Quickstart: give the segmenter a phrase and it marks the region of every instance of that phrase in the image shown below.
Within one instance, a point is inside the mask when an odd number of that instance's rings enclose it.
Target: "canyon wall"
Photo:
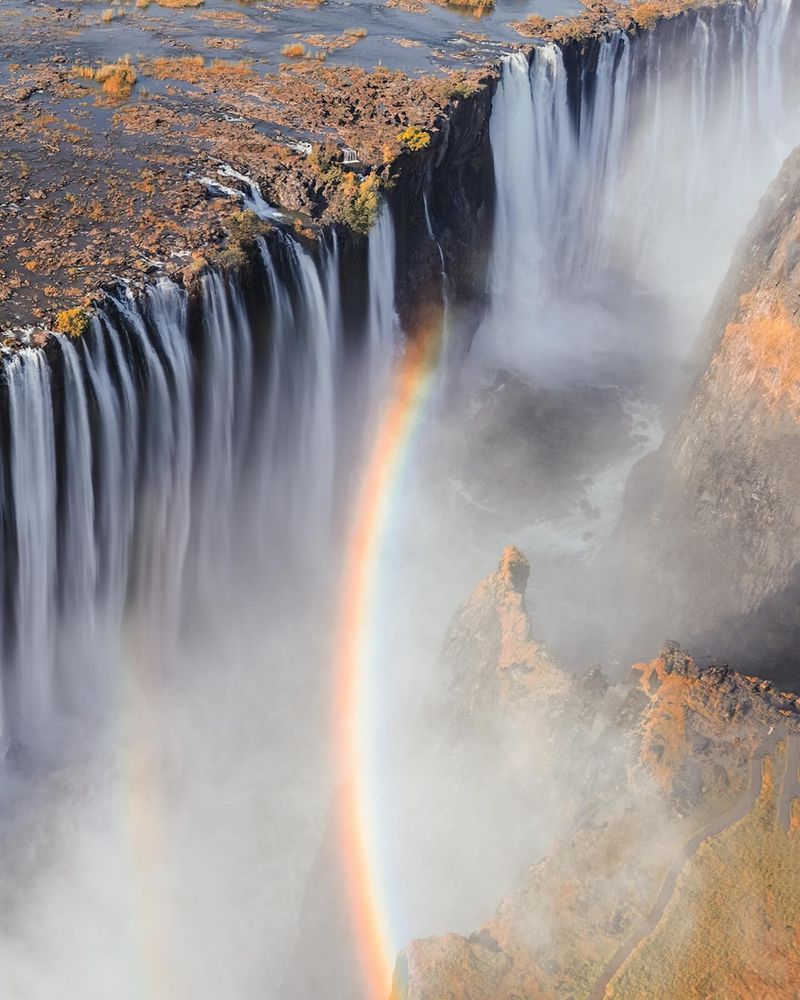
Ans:
[[[738,248],[728,276],[709,315],[691,361],[698,375],[662,448],[633,471],[621,527],[610,549],[622,562],[605,568],[610,574],[632,572],[636,584],[621,603],[620,627],[634,629],[636,640],[660,632],[680,635],[699,656],[709,653],[794,683],[797,665],[800,538],[800,438],[798,434],[800,357],[800,150],[789,157]]]
[[[552,689],[555,665],[532,681],[526,698],[515,703],[516,725],[497,680],[508,669],[502,645],[487,644],[486,617],[498,612],[504,620],[517,602],[486,600],[498,581],[495,573],[478,587],[466,606],[482,614],[456,615],[445,645],[445,657],[457,645],[466,663],[482,663],[480,689],[494,692],[495,704],[483,699],[479,712],[468,688],[460,692],[462,734],[474,733],[476,721],[506,715],[504,768],[493,762],[496,799],[481,815],[484,826],[504,818],[497,804],[505,794],[524,804],[516,819],[528,833],[529,854],[511,888],[473,933],[453,933],[411,941],[398,957],[391,1000],[434,1000],[442,996],[473,1000],[567,997],[600,999],[608,995],[626,997],[686,995],[706,974],[729,995],[743,998],[764,989],[777,998],[791,998],[796,964],[791,945],[800,925],[800,913],[791,895],[797,882],[799,844],[790,803],[799,786],[785,755],[789,738],[794,761],[800,732],[798,697],[724,667],[703,667],[675,644],[668,644],[652,662],[637,664],[621,683],[611,685],[595,672]],[[763,964],[735,943],[740,932],[753,941],[773,941],[774,961]],[[547,850],[537,850],[537,830],[547,825],[555,835]],[[474,792],[482,785],[475,771],[466,767],[461,779]],[[733,931],[742,911],[758,914]],[[454,836],[472,836],[473,826],[465,823]],[[738,867],[744,856],[759,856],[759,863]],[[716,846],[719,837],[730,843],[725,854]],[[675,961],[675,938],[686,961]],[[728,917],[716,920],[711,914],[715,905]],[[525,768],[515,773],[514,761],[525,761]],[[490,850],[482,863],[495,863]],[[648,980],[646,969],[659,970]]]

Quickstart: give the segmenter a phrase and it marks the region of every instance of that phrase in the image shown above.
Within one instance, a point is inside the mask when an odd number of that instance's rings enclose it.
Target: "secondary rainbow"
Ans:
[[[336,745],[343,781],[339,804],[339,827],[341,851],[351,919],[368,1000],[387,1000],[391,986],[395,953],[385,891],[379,871],[376,827],[380,810],[377,801],[376,777],[371,760],[371,714],[368,692],[378,628],[376,608],[381,582],[381,556],[387,542],[400,484],[433,382],[441,338],[439,329],[431,329],[410,341],[391,378],[387,401],[364,477],[345,564],[345,585],[341,612],[336,681]]]

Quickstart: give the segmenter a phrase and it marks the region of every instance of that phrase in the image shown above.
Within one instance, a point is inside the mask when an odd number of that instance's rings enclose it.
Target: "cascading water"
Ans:
[[[389,208],[384,205],[369,241],[368,262],[368,311],[368,333],[372,368],[383,369],[387,360],[392,354],[398,322],[395,310],[393,277],[395,262],[395,244],[394,229]]]
[[[800,137],[800,118],[791,97],[797,74],[785,34],[792,0],[766,0],[754,5],[739,3],[667,22],[637,38],[618,31],[598,41],[595,72],[587,73],[566,63],[562,49],[551,43],[534,48],[530,61],[520,52],[506,57],[490,123],[498,197],[490,281],[491,313],[478,340],[479,348],[504,355],[503,341],[529,317],[557,301],[596,295],[624,281],[644,292],[668,296],[687,343],[694,336],[697,325],[724,273],[732,248],[780,163]],[[542,315],[545,336],[558,336]]]
[[[162,995],[202,997],[263,995],[264,952],[282,973],[302,888],[287,858],[302,837],[317,837],[324,820],[294,794],[310,739],[295,715],[268,711],[282,682],[305,707],[316,695],[304,658],[314,622],[307,591],[333,551],[359,444],[370,434],[399,335],[394,290],[395,236],[391,212],[385,207],[368,240],[363,298],[356,309],[342,295],[346,241],[329,232],[314,253],[277,228],[257,245],[251,278],[207,272],[194,299],[176,284],[161,282],[140,295],[112,294],[84,337],[4,356],[0,411],[9,415],[0,465],[0,636],[3,647],[2,733],[4,746],[30,750],[53,739],[72,716],[104,715],[129,664],[128,647],[145,639],[150,660],[189,662],[170,719],[178,734],[168,733],[163,797],[176,799],[144,819],[146,861],[127,873],[105,812],[98,822],[104,862],[133,882],[149,876],[162,890],[163,900],[146,883],[143,893],[169,911],[161,949],[172,948],[167,964],[180,985]],[[766,0],[687,15],[635,38],[618,32],[597,42],[596,55],[584,65],[553,44],[505,59],[490,127],[497,193],[487,312],[474,344],[475,364],[512,366],[547,385],[547,360],[565,340],[571,361],[612,344],[622,319],[646,342],[657,297],[689,340],[746,218],[798,131],[786,99],[790,67],[784,38],[791,0]],[[460,480],[410,508],[396,563],[405,562],[387,606],[385,684],[392,723],[425,687],[417,632],[425,633],[426,654],[439,643],[442,623],[484,563],[519,525]],[[470,901],[442,899],[442,927],[429,926],[431,893],[425,879],[407,879],[402,926],[409,936],[482,918],[495,900],[497,872],[520,861],[510,850]],[[589,505],[612,505],[631,462],[656,443],[655,420],[623,391],[624,417],[634,423],[640,443],[586,489]],[[150,719],[122,713],[123,759],[108,781],[110,800],[134,798],[126,785],[161,769],[138,755],[151,738]],[[241,640],[254,646],[286,611],[289,653],[246,649],[246,670],[225,660],[244,615],[229,615],[239,601],[260,621]],[[99,898],[122,927],[130,901],[106,898],[92,880],[96,854],[71,841],[66,848],[93,856],[65,876],[68,901]],[[34,906],[34,922],[0,951],[30,951],[35,1000],[51,995],[37,942],[65,920],[48,925]],[[516,536],[536,554],[563,528],[581,549],[588,519],[574,512]],[[109,945],[109,971],[98,963],[94,996],[140,997],[116,981],[128,943],[122,931]],[[532,503],[539,483],[490,434],[490,449],[501,458],[501,492],[514,492],[508,480],[521,467]],[[227,170],[240,189],[208,183],[263,215],[273,214],[250,179]],[[453,885],[476,881],[470,843],[452,863]],[[446,219],[431,220],[425,198],[427,235],[438,243],[445,282]],[[494,465],[468,441],[468,472],[492,478]],[[218,633],[226,633],[210,655],[216,684],[196,664],[198,650]],[[408,801],[399,796],[392,842],[402,852]],[[264,777],[274,767],[291,793],[276,803]],[[243,840],[245,862],[215,868]],[[265,668],[254,698],[249,655]],[[408,598],[426,607],[409,628]],[[261,840],[272,825],[278,830],[274,853]],[[167,828],[153,862],[149,852],[159,827]],[[53,969],[72,969],[71,956],[55,955]],[[445,407],[431,407],[431,425],[446,421]],[[434,872],[441,863],[436,846],[426,845]],[[280,750],[265,763],[270,737]],[[159,800],[148,786],[136,800]],[[109,881],[124,894],[125,877]]]
[[[337,392],[345,334],[338,288],[340,263],[335,239],[317,261],[290,236],[276,233],[271,246],[260,240],[255,294],[234,277],[213,271],[201,278],[198,324],[191,325],[187,293],[165,280],[137,298],[123,292],[111,297],[82,341],[56,337],[53,352],[27,348],[3,360],[10,429],[1,506],[5,589],[1,630],[7,653],[2,702],[3,740],[34,747],[62,714],[100,705],[113,689],[123,642],[123,616],[139,616],[157,645],[175,641],[183,617],[222,599],[240,564],[283,559],[330,544],[337,478]],[[361,382],[365,408],[375,403],[394,348],[394,239],[391,215],[385,210],[369,241],[365,325],[358,349],[366,361]],[[253,307],[269,316],[257,330],[250,320]],[[248,312],[246,293],[257,302]]]
[[[55,640],[53,607],[56,560],[56,470],[50,372],[46,359],[40,351],[26,350],[8,364],[6,371],[10,417],[11,449],[8,480],[12,485],[12,499],[6,509],[13,517],[16,552],[15,570],[16,586],[11,603],[15,614],[14,671],[10,685],[13,693],[5,704],[5,721],[14,716],[24,732],[39,735],[46,724],[56,696],[53,664]]]
[[[3,684],[6,740],[46,726],[57,701],[76,702],[71,675],[99,679],[127,603],[143,607],[164,633],[175,630],[188,602],[213,602],[221,576],[242,555],[235,534],[265,557],[276,538],[301,537],[312,551],[324,543],[333,516],[337,475],[338,392],[344,337],[338,287],[339,249],[334,237],[315,261],[292,237],[281,235],[261,247],[261,276],[269,311],[267,351],[256,347],[242,288],[230,277],[213,272],[202,279],[199,336],[190,343],[186,294],[177,286],[162,282],[137,300],[123,294],[111,300],[83,343],[59,342],[57,355],[27,350],[5,361],[10,436],[2,502],[5,594],[2,633],[10,658]],[[644,290],[682,287],[695,319],[723,269],[728,249],[796,133],[796,118],[787,111],[788,60],[783,39],[792,0],[764,0],[760,5],[732,4],[638,38],[616,33],[600,41],[592,73],[571,69],[557,45],[507,57],[493,107],[491,135],[498,191],[488,315],[476,340],[476,355],[527,350],[531,325],[548,328],[547,309],[554,300],[579,299],[625,274]],[[395,346],[392,216],[384,209],[370,239],[364,347],[366,397],[374,400]],[[57,441],[53,412],[52,358],[58,356],[62,397]],[[698,281],[697,255],[713,263]],[[277,530],[257,522],[267,509]],[[681,74],[685,51],[690,53],[690,73]]]
[[[732,252],[763,193],[800,136],[797,65],[792,56],[792,0],[762,0],[758,4],[732,3],[660,21],[652,30],[635,34],[616,31],[580,46],[545,44],[505,57],[489,123],[496,185],[496,206],[486,312],[471,349],[478,384],[487,385],[486,372],[509,371],[523,383],[569,394],[579,385],[605,386],[617,392],[616,450],[590,474],[606,481],[613,468],[616,487],[602,490],[603,504],[595,503],[593,487],[560,497],[561,518],[537,520],[520,537],[536,553],[545,538],[547,552],[595,552],[616,522],[628,472],[642,453],[642,421],[647,425],[647,451],[658,446],[661,436],[659,413],[726,272]],[[473,501],[493,506],[479,487],[467,490]]]

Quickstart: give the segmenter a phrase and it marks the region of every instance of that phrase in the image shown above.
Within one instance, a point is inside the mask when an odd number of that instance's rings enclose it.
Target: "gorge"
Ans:
[[[312,182],[278,170],[289,205],[243,162],[184,174],[206,210],[224,212],[226,235],[209,248],[152,259],[138,276],[106,277],[91,306],[73,310],[78,336],[8,320],[0,364],[0,604],[2,781],[0,983],[11,1000],[260,997],[587,998],[651,905],[682,846],[748,801],[747,811],[697,843],[701,865],[707,840],[738,837],[730,856],[750,858],[750,823],[792,887],[800,864],[794,844],[797,720],[796,684],[795,381],[800,122],[797,7],[792,0],[667,8],[608,26],[524,45],[493,38],[491,58],[452,91],[416,149],[407,142],[378,168],[365,162],[347,222],[325,215],[346,187],[320,142]],[[776,944],[772,978],[731,955],[708,996],[794,996],[799,915],[778,889],[752,939]],[[657,946],[628,954],[604,996],[678,996]],[[503,551],[499,567],[460,607],[441,652],[446,621]],[[662,993],[636,986],[643,967],[665,984]],[[674,934],[667,905],[653,933]],[[368,183],[387,169],[373,204]]]

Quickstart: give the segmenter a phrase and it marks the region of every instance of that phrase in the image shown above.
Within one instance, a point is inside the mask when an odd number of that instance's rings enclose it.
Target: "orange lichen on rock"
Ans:
[[[711,667],[701,670],[692,658],[673,645],[668,645],[654,661],[633,667],[641,673],[640,686],[648,701],[643,712],[639,730],[641,736],[640,759],[662,790],[681,799],[687,807],[713,789],[718,797],[733,793],[746,779],[750,755],[759,741],[765,723],[776,721],[775,702],[782,704],[782,696],[769,689],[759,690],[764,683],[738,674],[725,667]],[[727,760],[727,770],[719,769],[718,758]]]
[[[757,282],[740,293],[725,327],[707,379],[713,379],[727,391],[740,398],[755,389],[768,407],[787,409],[796,420],[800,420],[800,308],[796,288],[799,259],[797,249],[800,244],[800,213],[795,205],[793,214],[781,220],[783,227],[780,240],[765,255]],[[791,173],[791,161],[787,161],[786,172]]]
[[[726,327],[718,364],[724,359],[730,364],[735,358],[736,362],[732,369],[744,384],[756,384],[771,405],[784,404],[789,406],[796,418],[800,421],[800,324],[795,313],[791,312],[783,299],[775,297],[771,291],[742,296],[740,315]]]

